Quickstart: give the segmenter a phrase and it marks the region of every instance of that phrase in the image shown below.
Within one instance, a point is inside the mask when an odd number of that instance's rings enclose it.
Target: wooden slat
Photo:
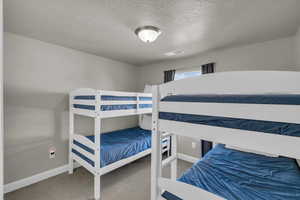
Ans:
[[[89,105],[94,105],[95,107],[96,101],[94,100],[85,100],[73,99],[72,102],[72,104]]]
[[[275,105],[253,104],[246,104],[224,103],[207,103],[185,102],[160,102],[160,112],[168,112],[188,114],[203,115],[216,116],[237,118],[250,119],[260,120],[281,122],[294,123],[300,123],[300,105]]]
[[[140,108],[138,112],[138,114],[151,114],[152,112],[152,108]]]
[[[160,131],[172,132],[177,135],[194,138],[198,140],[202,140],[201,139],[234,146],[251,150],[254,150],[271,154],[284,156],[293,158],[300,159],[300,148],[298,148],[300,145],[300,137],[295,137],[273,134],[242,130],[211,126],[195,124],[180,122],[164,120],[159,120],[160,127]]]
[[[152,101],[139,101],[139,104],[152,104]]]
[[[135,92],[129,92],[115,91],[111,91],[99,90],[97,91],[101,93],[101,96],[104,96],[102,95],[107,96],[136,96],[139,94]]]
[[[152,97],[152,93],[138,93],[136,94],[140,97]]]
[[[162,161],[162,165],[163,167],[177,159],[177,155],[172,155],[174,156],[171,156],[167,158]]]
[[[162,136],[160,137],[164,138],[169,137],[173,135],[173,133],[162,133]]]
[[[148,97],[152,97],[152,94],[150,93],[143,93],[131,92],[115,91],[114,91],[99,90],[97,91],[101,93],[101,95],[110,96],[133,96]]]
[[[88,152],[85,150],[81,148],[76,145],[72,145],[72,149],[74,149],[75,150],[89,159],[95,162],[96,158],[95,160],[95,155],[90,153],[91,152]]]
[[[152,109],[150,108],[151,109],[147,108],[144,108],[146,109],[142,109],[136,110],[138,109],[123,110],[119,110],[105,111],[101,111],[100,115],[102,119],[103,118],[107,118],[114,117],[125,116],[134,115],[143,114],[152,113]]]
[[[117,100],[119,101],[113,100],[108,100],[110,101],[104,100],[106,101],[101,101],[101,105],[122,105],[126,104],[124,105],[129,104],[137,104],[137,101],[123,101]]]
[[[164,147],[168,145],[169,139],[163,139],[162,142],[162,147]]]
[[[109,118],[113,117],[126,116],[135,115],[152,113],[152,108],[139,108],[141,109],[120,110],[102,111],[100,113],[101,118]],[[86,110],[88,109],[80,109],[72,108],[74,114],[91,117],[96,117],[97,115],[96,111]]]
[[[168,151],[169,151],[169,146],[165,145],[167,146],[163,147],[162,152],[162,154]]]
[[[158,179],[158,184],[160,188],[164,189],[173,194],[185,200],[200,200],[198,199],[205,200],[226,200],[222,198],[209,192],[197,187],[181,182],[168,179],[162,177]]]
[[[152,94],[150,93],[144,93],[130,92],[116,91],[98,90],[93,89],[89,88],[78,88],[80,89],[73,90],[70,94],[73,96],[79,96],[84,95],[84,96],[88,95],[91,96],[101,93],[101,95],[110,96],[135,96],[148,97],[152,97]]]
[[[159,86],[162,97],[166,96],[170,94],[176,95],[177,94],[268,94],[272,93],[291,94],[300,94],[300,86],[299,82],[300,78],[300,72],[284,71],[236,71],[234,72],[221,72],[202,75],[201,76],[183,79],[166,83]]]
[[[83,109],[72,108],[73,113],[79,115],[91,117],[96,117],[97,115],[97,113],[96,112],[91,110]]]
[[[84,136],[78,134],[74,134],[73,137],[73,139],[82,144],[94,150],[95,150],[96,146],[95,143],[94,143],[90,140]]]

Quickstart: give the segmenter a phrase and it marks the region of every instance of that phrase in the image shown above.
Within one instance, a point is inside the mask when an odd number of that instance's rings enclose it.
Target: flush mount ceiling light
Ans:
[[[139,39],[146,43],[150,43],[155,41],[161,33],[160,29],[156,27],[152,26],[142,26],[144,27],[140,27],[135,30],[135,34],[137,35]]]

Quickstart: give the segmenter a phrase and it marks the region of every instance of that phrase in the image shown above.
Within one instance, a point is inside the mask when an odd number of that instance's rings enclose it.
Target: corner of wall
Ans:
[[[299,70],[300,70],[300,27],[299,27],[297,32],[296,35],[296,56],[295,54],[296,58],[296,63]]]

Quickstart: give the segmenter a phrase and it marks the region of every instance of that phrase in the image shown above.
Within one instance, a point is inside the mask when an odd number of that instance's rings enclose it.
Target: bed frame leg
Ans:
[[[72,105],[73,95],[70,95],[69,100],[69,105],[70,103],[69,108],[69,174],[73,174],[74,164],[72,154],[73,137],[74,133],[74,115],[72,109],[73,103]]]
[[[158,185],[158,180],[160,176],[161,178],[162,160],[162,149],[161,138],[161,134],[159,130],[158,116],[159,98],[160,100],[159,94],[159,90],[158,86],[154,86],[152,89],[153,99],[153,105],[152,126],[152,143],[151,164],[151,200],[157,200],[161,199],[161,190]]]
[[[94,199],[96,200],[100,200],[101,190],[101,175],[94,175]]]
[[[171,178],[172,180],[176,180],[177,178],[177,158],[171,162]],[[171,146],[171,152],[172,156],[175,155],[173,156],[177,156],[177,137],[176,135],[172,135],[171,138],[172,143]]]
[[[68,170],[69,174],[73,174],[74,168],[74,163],[72,157],[70,156],[72,158],[69,158],[69,172]]]
[[[101,141],[101,135],[100,137],[101,131],[101,118],[100,116],[96,116],[98,117],[94,118],[94,135],[96,148],[95,151],[96,160],[95,161],[95,169],[97,173],[94,176],[94,196],[95,200],[100,200],[101,196],[101,175],[100,171],[101,167],[100,163],[101,147],[100,149]],[[100,104],[101,94],[96,95],[97,113],[100,113]]]

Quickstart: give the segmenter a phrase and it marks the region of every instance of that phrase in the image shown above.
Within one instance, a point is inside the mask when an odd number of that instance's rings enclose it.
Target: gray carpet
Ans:
[[[9,193],[5,195],[5,200],[85,200],[92,199],[93,195],[93,178],[91,174],[83,168],[80,168],[75,171],[73,175],[69,175],[65,173],[19,190]],[[103,176],[101,184],[102,192],[102,200],[150,200],[150,156],[148,156],[125,166]],[[178,174],[181,174],[185,170],[191,166],[191,164],[179,160],[178,165]],[[165,167],[162,174],[167,177],[169,176],[169,167]]]

